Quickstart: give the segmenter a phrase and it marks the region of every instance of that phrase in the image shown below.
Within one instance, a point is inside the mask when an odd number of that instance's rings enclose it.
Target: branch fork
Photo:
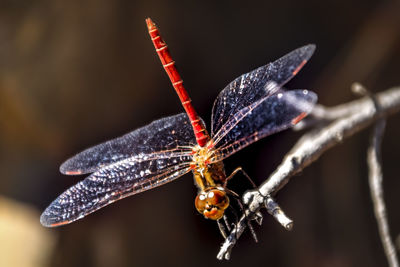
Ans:
[[[285,229],[290,230],[293,226],[293,221],[286,215],[273,198],[278,191],[287,184],[292,176],[302,170],[320,157],[327,150],[341,143],[347,138],[364,129],[378,120],[386,117],[400,110],[400,87],[396,87],[380,93],[373,96],[369,95],[351,102],[333,107],[325,107],[321,105],[317,105],[313,111],[312,115],[299,123],[296,129],[303,129],[312,126],[317,126],[305,133],[288,153],[284,158],[282,162],[272,174],[258,188],[246,192],[243,196],[243,201],[247,206],[243,214],[221,246],[216,258],[230,260],[231,251],[241,235],[247,227],[249,220],[255,220],[260,221],[260,210],[263,206]],[[352,87],[357,91],[366,94],[362,87],[357,84]],[[394,256],[396,264],[389,266],[398,266],[397,259]]]

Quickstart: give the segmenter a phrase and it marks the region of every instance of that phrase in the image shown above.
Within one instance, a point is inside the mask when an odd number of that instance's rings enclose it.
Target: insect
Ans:
[[[227,183],[241,168],[236,169],[231,175],[227,176],[224,170],[223,160],[233,154],[261,138],[286,129],[296,124],[310,112],[317,99],[316,93],[306,90],[283,91],[282,86],[298,73],[315,51],[315,45],[306,45],[295,50],[275,61],[238,77],[224,88],[215,100],[212,112],[212,121],[211,136],[207,131],[201,118],[197,115],[165,43],[161,37],[157,28],[151,19],[146,19],[148,30],[159,57],[179,97],[186,112],[154,121],[148,125],[117,138],[87,149],[64,162],[59,169],[64,174],[71,175],[90,174],[89,176],[68,189],[52,202],[39,218],[44,226],[51,227],[67,224],[77,220],[117,200],[151,189],[169,182],[189,172],[193,172],[194,182],[198,189],[198,194],[195,200],[195,207],[206,218],[218,221],[224,216],[225,211],[230,205],[229,195],[235,194],[227,188]]]

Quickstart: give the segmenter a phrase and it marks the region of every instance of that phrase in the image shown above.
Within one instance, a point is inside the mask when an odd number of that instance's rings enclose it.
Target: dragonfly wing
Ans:
[[[266,97],[244,108],[232,116],[220,129],[212,138],[213,142],[212,147],[217,150],[217,160],[221,160],[259,139],[288,128],[294,125],[307,115],[311,111],[317,100],[317,95],[311,91],[305,90],[298,90],[286,91],[280,90],[279,93]]]
[[[190,163],[192,159],[191,150],[184,150],[176,149],[171,151],[160,152],[149,154],[143,154],[111,164],[95,172],[85,179],[68,189],[50,204],[41,216],[41,222],[44,226],[51,227],[67,224],[79,219],[109,204],[125,197],[139,193],[166,183],[177,178],[190,171]]]
[[[63,174],[74,175],[91,173],[110,164],[141,154],[147,154],[162,150],[166,150],[180,146],[186,146],[197,143],[189,120],[185,113],[163,118],[155,121],[146,126],[135,130],[118,138],[108,141],[87,149],[80,153],[69,159],[61,165],[60,170]]]
[[[212,113],[212,136],[232,117],[232,115],[258,101],[263,98],[275,93],[299,71],[309,59],[312,55],[315,49],[315,45],[306,45],[295,50],[289,53],[275,61],[240,76],[233,81],[220,92],[214,103]],[[268,86],[272,83],[277,86]]]

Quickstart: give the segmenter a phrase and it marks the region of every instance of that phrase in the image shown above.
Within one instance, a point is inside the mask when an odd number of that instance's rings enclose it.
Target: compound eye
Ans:
[[[221,190],[217,189],[213,189],[207,192],[207,194],[208,204],[215,206],[222,210],[225,210],[229,205],[229,199],[225,192]]]
[[[197,210],[201,213],[206,209],[207,201],[207,193],[203,192],[196,196],[195,202],[195,206]]]

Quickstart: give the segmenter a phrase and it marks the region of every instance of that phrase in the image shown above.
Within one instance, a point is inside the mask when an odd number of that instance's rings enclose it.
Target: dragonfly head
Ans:
[[[196,209],[208,219],[217,220],[221,219],[223,215],[225,210],[229,205],[229,199],[226,193],[222,188],[213,187],[205,190],[199,193],[195,199],[195,203]]]

